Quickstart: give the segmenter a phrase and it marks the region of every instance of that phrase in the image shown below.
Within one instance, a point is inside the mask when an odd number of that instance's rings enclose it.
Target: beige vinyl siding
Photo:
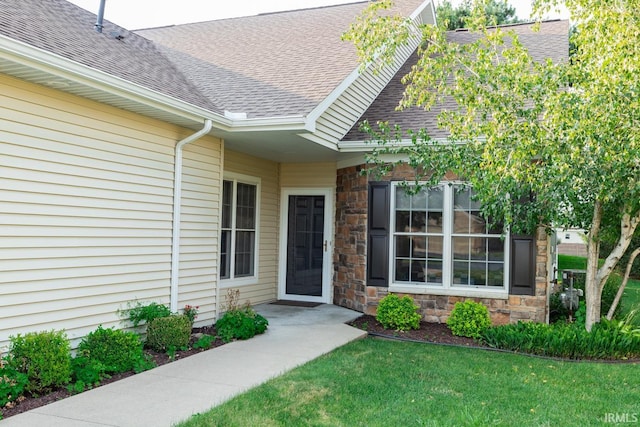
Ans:
[[[225,149],[224,160],[224,171],[260,178],[260,186],[261,190],[260,199],[259,241],[258,276],[257,284],[234,287],[232,279],[226,283],[222,282],[221,286],[240,290],[241,304],[249,302],[253,305],[273,301],[277,298],[277,285],[279,214],[279,168],[278,163],[273,162]],[[221,306],[225,304],[228,289],[221,288],[219,297]]]
[[[331,188],[335,188],[337,169],[336,163],[328,162],[324,163],[295,163],[281,164],[280,169],[280,178],[282,187]]]
[[[196,325],[209,325],[215,322],[217,313],[216,286],[219,260],[218,255],[222,157],[222,144],[217,140],[207,137],[185,146],[183,154],[182,201],[180,258],[179,293],[178,306],[180,310],[186,305],[199,306]]]
[[[170,280],[174,143],[193,132],[47,88],[0,75],[0,353],[11,335],[41,330],[65,329],[69,338],[76,341],[99,325],[121,327],[116,311],[134,300],[168,303]],[[221,142],[207,137],[185,148],[183,228],[180,302],[201,305],[201,318],[214,318],[219,186]]]

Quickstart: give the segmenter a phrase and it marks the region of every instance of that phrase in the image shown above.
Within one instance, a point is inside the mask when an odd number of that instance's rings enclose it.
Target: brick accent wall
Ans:
[[[334,288],[334,304],[342,306],[368,314],[375,315],[378,303],[388,292],[388,288],[382,287],[367,286],[366,279],[368,178],[360,173],[365,166],[357,166],[337,170],[336,225],[333,284]],[[420,294],[410,294],[419,307],[424,321],[432,322],[445,322],[456,302],[470,299],[482,303],[487,306],[494,324],[514,323],[520,320],[547,322],[547,304],[549,288],[547,266],[549,257],[548,238],[542,227],[536,234],[536,290],[533,296],[510,295],[507,299],[474,298]],[[407,167],[394,171],[394,178],[404,178],[409,171]]]

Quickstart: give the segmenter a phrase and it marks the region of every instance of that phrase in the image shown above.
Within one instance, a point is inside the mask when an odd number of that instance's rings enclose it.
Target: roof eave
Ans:
[[[17,70],[21,67],[31,71],[27,73],[6,71],[0,65],[0,71],[10,75],[39,84],[45,84],[53,79],[80,86],[91,100],[93,94],[94,98],[108,97],[114,99],[113,106],[138,112],[145,111],[147,116],[149,111],[157,112],[157,117],[182,126],[191,126],[202,123],[203,119],[210,119],[217,129],[230,130],[235,122],[222,115],[113,75],[0,34],[0,46],[1,60],[12,64],[12,70]],[[73,93],[68,87],[55,87],[60,90]]]

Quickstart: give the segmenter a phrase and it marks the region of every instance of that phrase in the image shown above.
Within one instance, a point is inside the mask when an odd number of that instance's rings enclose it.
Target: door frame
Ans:
[[[287,187],[281,189],[280,202],[279,264],[278,273],[278,287],[277,298],[283,300],[290,300],[308,302],[331,303],[332,299],[333,248],[334,206],[334,188]],[[325,196],[324,219],[324,228],[323,233],[326,246],[323,256],[322,283],[322,296],[310,296],[290,294],[286,294],[287,261],[288,227],[289,205],[288,201],[290,196],[319,196]]]

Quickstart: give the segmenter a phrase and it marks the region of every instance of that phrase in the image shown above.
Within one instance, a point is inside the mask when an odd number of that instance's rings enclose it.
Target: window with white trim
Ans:
[[[257,182],[244,182],[238,179],[224,179],[223,183],[220,262],[220,279],[227,279],[246,278],[255,276],[256,264],[257,231],[256,227],[257,221],[258,186]]]
[[[391,225],[392,283],[399,285],[418,285],[441,288],[474,288],[504,290],[508,287],[505,275],[505,247],[507,239],[503,238],[501,228],[488,229],[486,220],[481,215],[479,203],[472,200],[473,192],[468,186],[446,183],[430,188],[424,188],[415,194],[411,194],[395,182],[393,186]]]

